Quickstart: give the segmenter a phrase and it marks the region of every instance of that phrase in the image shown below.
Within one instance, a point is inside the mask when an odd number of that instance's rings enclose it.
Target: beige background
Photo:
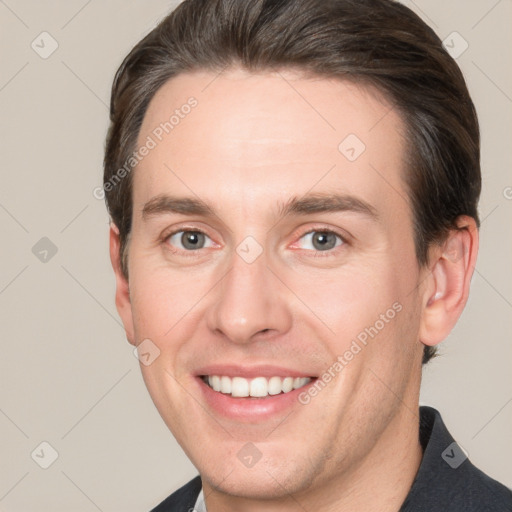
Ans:
[[[108,219],[103,202],[93,197],[93,189],[101,184],[103,147],[107,124],[109,93],[113,75],[127,51],[177,3],[161,0],[89,0],[55,1],[0,0],[1,73],[0,77],[1,155],[0,220],[1,229],[0,304],[2,334],[0,364],[0,511],[145,511],[197,473],[163,424],[146,391],[131,347],[126,341],[114,304],[114,281],[108,255]],[[512,5],[510,0],[410,0],[405,2],[433,27],[443,40],[456,30],[470,46],[458,59],[467,80],[481,119],[483,181],[481,247],[470,300],[459,324],[441,348],[443,355],[425,369],[422,402],[439,408],[453,435],[467,451],[472,461],[493,477],[512,487],[512,345],[510,341],[512,322],[512,205],[511,144],[512,112],[511,33]],[[43,263],[31,250],[45,236],[58,250]],[[45,30],[59,43],[56,51],[44,60],[39,54],[52,48],[49,36],[37,37]],[[46,470],[37,465],[51,462],[51,449],[39,443],[46,441],[58,452],[58,459]]]

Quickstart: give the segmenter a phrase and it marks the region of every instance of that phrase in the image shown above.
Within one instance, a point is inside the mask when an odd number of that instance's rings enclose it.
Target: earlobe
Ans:
[[[116,284],[115,302],[117,310],[123,323],[125,330],[127,339],[131,344],[135,345],[133,321],[131,306],[129,284],[127,279],[124,275],[122,271],[120,249],[120,241],[119,230],[115,224],[111,222],[109,237],[110,257],[115,276]]]
[[[429,269],[424,294],[424,301],[419,336],[420,341],[426,345],[435,346],[446,338],[455,325],[465,306],[468,298],[471,278],[474,270],[478,248],[478,230],[474,219],[467,216],[462,216],[457,219],[458,228],[451,231],[442,246],[432,248]]]

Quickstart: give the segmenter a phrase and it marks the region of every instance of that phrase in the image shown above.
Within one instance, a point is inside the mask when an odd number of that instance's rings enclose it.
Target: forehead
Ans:
[[[151,101],[144,118],[138,139],[139,148],[151,141],[152,148],[136,167],[134,181],[135,208],[140,208],[145,201],[161,193],[196,195],[207,201],[222,203],[236,198],[244,202],[247,208],[263,201],[285,201],[289,196],[315,192],[338,191],[362,196],[377,207],[393,206],[404,209],[406,195],[402,178],[405,145],[402,119],[377,90],[346,81],[316,77],[305,77],[293,71],[270,72],[254,74],[235,69],[221,73],[199,72],[182,74],[170,80],[159,89]]]

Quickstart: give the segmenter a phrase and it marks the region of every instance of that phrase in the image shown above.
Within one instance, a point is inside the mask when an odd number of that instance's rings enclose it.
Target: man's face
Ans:
[[[403,181],[405,145],[401,118],[375,91],[340,81],[302,78],[289,72],[254,75],[234,70],[220,74],[203,73],[183,74],[165,84],[149,104],[138,139],[139,148],[151,138],[156,144],[134,170],[132,235],[129,247],[130,312],[123,317],[131,343],[151,340],[153,353],[161,352],[151,364],[141,366],[146,385],[164,421],[206,481],[233,495],[276,497],[326,483],[333,475],[356,470],[376,444],[389,442],[413,418],[417,405],[422,349],[418,336],[422,307],[422,271],[418,266],[414,249],[412,215]],[[183,200],[170,209],[154,198],[166,196],[203,202],[209,207],[201,212]],[[157,129],[178,109],[181,118],[167,134]],[[196,97],[197,106],[181,109],[189,97]],[[248,391],[264,397],[243,397]],[[217,392],[204,381],[210,379]]]

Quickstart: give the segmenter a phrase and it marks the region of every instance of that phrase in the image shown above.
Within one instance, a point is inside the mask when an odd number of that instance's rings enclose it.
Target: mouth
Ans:
[[[224,363],[205,366],[197,369],[194,376],[203,400],[204,409],[210,411],[215,416],[227,418],[238,423],[255,425],[265,423],[290,414],[291,409],[305,410],[299,399],[300,395],[317,381],[317,377],[307,371],[264,364],[248,366],[242,366],[235,364]]]
[[[201,380],[211,389],[215,392],[234,398],[249,398],[262,399],[279,395],[284,395],[308,385],[316,378],[314,377],[299,377],[285,376],[287,377],[275,376],[270,377],[258,376],[250,379],[239,376],[232,377],[223,375],[200,375]]]

